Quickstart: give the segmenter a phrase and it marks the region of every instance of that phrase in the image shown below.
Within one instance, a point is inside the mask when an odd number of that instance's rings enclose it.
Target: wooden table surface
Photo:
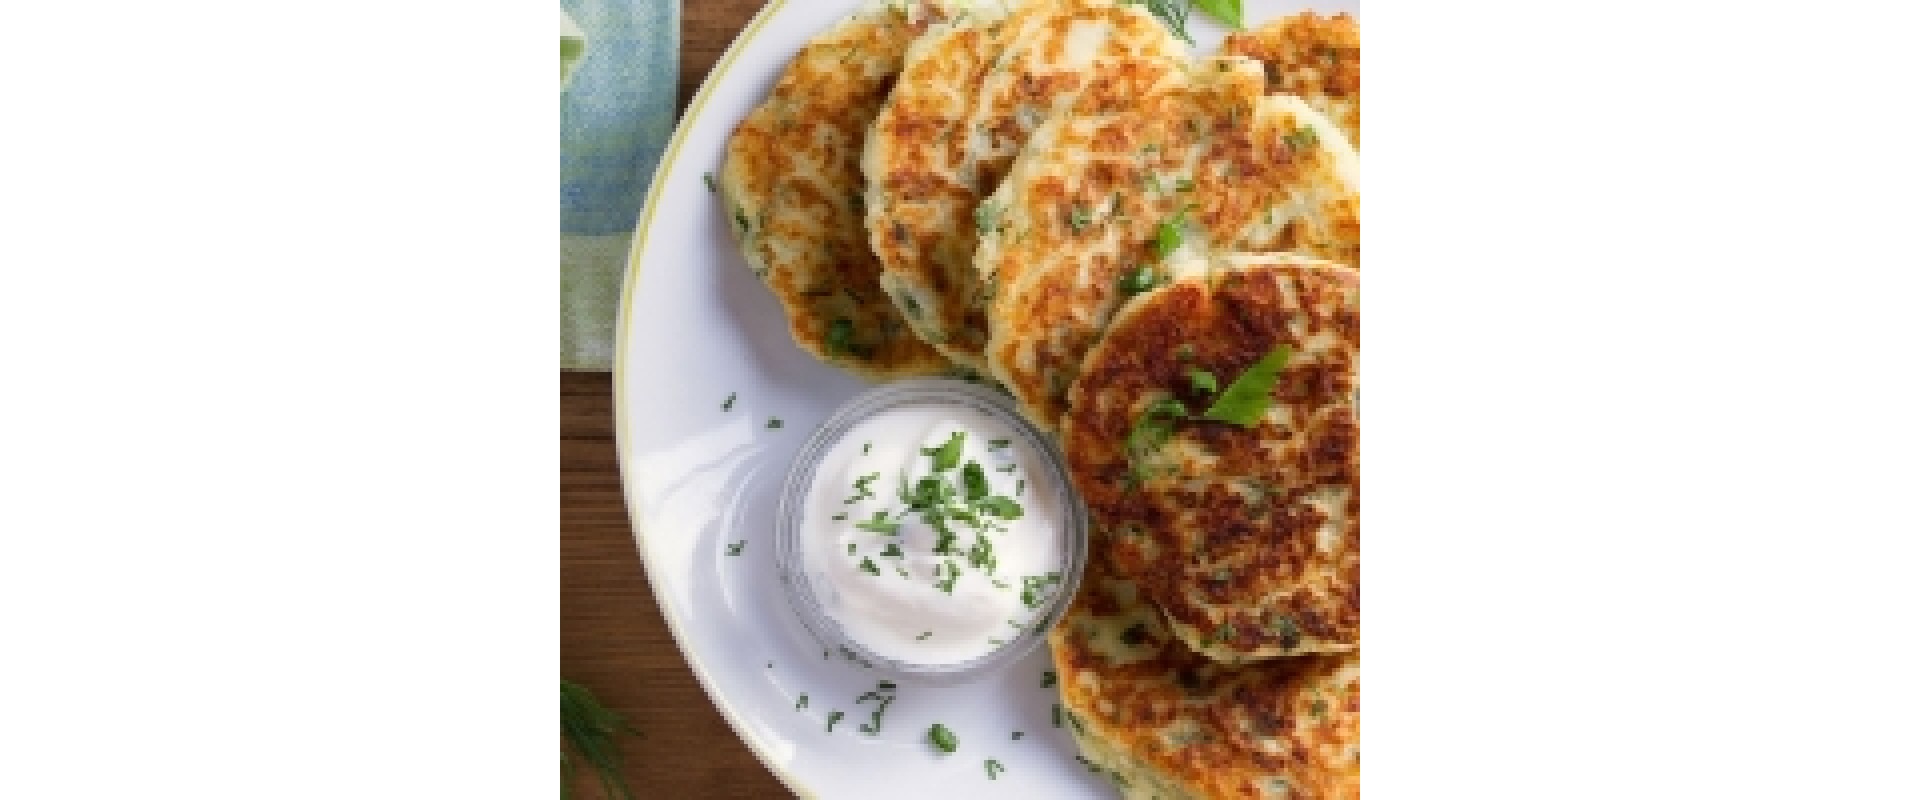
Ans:
[[[610,374],[561,372],[561,675],[588,687],[642,732],[623,747],[629,782],[641,798],[761,798],[789,795],[733,733],[695,680],[662,619],[638,559],[618,476]],[[682,109],[721,53],[765,0],[700,0],[683,3],[679,95]],[[597,797],[598,783],[584,778],[577,785],[582,797]]]

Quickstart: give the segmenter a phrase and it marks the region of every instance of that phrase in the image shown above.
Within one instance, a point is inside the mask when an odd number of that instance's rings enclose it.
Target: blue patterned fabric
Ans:
[[[605,370],[611,367],[612,341],[627,253],[646,189],[676,121],[680,0],[562,0],[562,7],[586,36],[586,50],[561,94],[561,252],[562,298],[561,364],[563,368]]]

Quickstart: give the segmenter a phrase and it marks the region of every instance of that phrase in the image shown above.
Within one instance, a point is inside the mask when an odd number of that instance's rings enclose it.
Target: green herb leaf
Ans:
[[[616,713],[604,707],[592,693],[581,685],[561,679],[562,773],[562,796],[569,796],[573,765],[567,755],[569,748],[598,772],[606,797],[632,800],[633,794],[624,777],[621,753],[617,739],[620,734],[638,734],[635,730]]]
[[[988,447],[990,451],[995,451],[1007,448],[1011,445],[1010,439],[993,439],[988,441]]]
[[[1218,388],[1216,376],[1209,371],[1190,368],[1187,373],[1189,381],[1195,391],[1210,394],[1217,392]]]
[[[732,392],[728,397],[722,406],[723,412],[730,411],[733,407],[737,398],[737,392]]]
[[[1297,130],[1284,136],[1283,140],[1291,150],[1304,150],[1318,143],[1317,133],[1312,126],[1303,126]]]
[[[776,417],[774,418],[770,418],[766,425],[766,428],[771,429],[779,429],[783,427],[783,421]]]
[[[1133,295],[1149,291],[1158,284],[1158,273],[1151,265],[1141,265],[1122,274],[1118,286],[1121,292],[1127,295]]]
[[[830,712],[827,718],[827,725],[826,729],[828,733],[832,732],[834,725],[844,717],[844,712],[836,710]]]
[[[1042,688],[1049,688],[1053,686],[1057,683],[1057,674],[1052,670],[1045,670],[1042,675]]]
[[[904,554],[897,542],[890,542],[883,550],[881,557],[903,558]]]
[[[1152,247],[1158,260],[1164,260],[1174,253],[1181,246],[1184,236],[1182,228],[1184,221],[1184,211],[1157,225]]]
[[[1091,223],[1091,213],[1083,207],[1075,206],[1070,212],[1068,220],[1070,228],[1077,234],[1082,232]]]
[[[739,556],[746,543],[745,539],[741,541],[730,544],[727,549],[727,555],[732,556]]]
[[[1204,419],[1226,422],[1244,427],[1256,425],[1271,405],[1273,389],[1290,356],[1290,347],[1282,342],[1234,380],[1202,415]]]
[[[853,341],[854,331],[852,320],[845,318],[836,318],[830,324],[825,339],[825,343],[829,354],[834,356],[849,355],[854,355]]]
[[[870,557],[863,557],[859,565],[861,571],[877,577],[880,573],[876,565],[872,561]]]
[[[985,498],[990,491],[985,471],[977,461],[969,461],[963,469],[962,476],[965,489],[965,498],[968,503],[976,503]]]
[[[1194,7],[1212,15],[1213,19],[1218,19],[1236,31],[1241,31],[1246,28],[1246,23],[1240,19],[1240,0],[1192,0]]]
[[[944,753],[954,753],[957,749],[957,738],[945,725],[935,722],[928,730],[928,739],[937,749]]]
[[[922,454],[933,457],[933,471],[938,472],[944,472],[955,468],[959,466],[965,435],[964,431],[955,431],[944,444],[936,448],[922,448]]]
[[[992,204],[982,202],[975,210],[975,219],[977,231],[982,234],[992,233],[998,226],[1001,210]]]
[[[716,193],[718,190],[713,172],[706,172],[703,177],[707,188],[710,193]]]
[[[987,774],[990,779],[997,779],[998,775],[1006,769],[996,760],[992,759],[985,760],[985,767]]]
[[[795,707],[796,711],[806,708],[808,704],[808,697],[805,693],[801,693],[798,697]]]
[[[1004,520],[1016,520],[1022,518],[1024,510],[1017,502],[1004,496],[996,495],[987,498],[980,503],[981,509],[986,513]]]
[[[885,511],[875,511],[871,519],[856,524],[856,528],[865,531],[887,535],[896,535],[901,524],[896,520],[888,520]]]
[[[932,631],[926,631],[916,637],[916,641],[924,640],[928,638],[932,635]]]

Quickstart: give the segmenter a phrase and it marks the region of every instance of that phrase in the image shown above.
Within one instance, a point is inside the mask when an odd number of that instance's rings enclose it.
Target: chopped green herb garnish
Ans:
[[[1326,701],[1322,698],[1316,698],[1313,702],[1310,708],[1310,712],[1315,718],[1324,716],[1328,709]]]
[[[798,696],[798,699],[794,709],[797,711],[806,708],[808,704],[808,696],[803,693]]]
[[[1024,494],[1024,490],[1026,483],[1023,479],[1019,479],[1016,484],[1016,495],[1019,496]]]
[[[1030,609],[1036,609],[1045,601],[1050,588],[1059,584],[1062,578],[1060,572],[1050,572],[1043,575],[1024,577],[1021,598],[1024,605]]]
[[[844,712],[836,710],[830,712],[827,718],[827,732],[831,733],[835,724],[844,717]]]
[[[836,318],[830,324],[825,339],[825,344],[829,355],[835,356],[855,354],[853,344],[854,330],[852,320],[845,318]]]
[[[1291,150],[1303,150],[1316,144],[1318,140],[1316,131],[1310,126],[1304,126],[1299,129],[1284,136],[1283,140]]]
[[[1196,369],[1189,369],[1187,375],[1190,383],[1195,391],[1210,394],[1217,392],[1218,388],[1216,376],[1209,371]]]
[[[750,221],[743,209],[736,207],[734,210],[734,220],[742,235],[745,235],[750,229]]]
[[[1152,246],[1156,256],[1159,260],[1164,260],[1174,253],[1181,246],[1184,236],[1182,226],[1184,222],[1184,211],[1170,219],[1162,222],[1157,226]]]
[[[1183,343],[1177,347],[1175,352],[1176,358],[1182,361],[1192,361],[1195,357],[1195,348],[1189,343]]]
[[[1054,686],[1057,682],[1057,676],[1054,670],[1047,670],[1042,672],[1042,680],[1041,684],[1042,688],[1048,688]]]
[[[766,428],[771,429],[779,429],[783,427],[783,421],[776,417],[774,418],[770,418],[766,425]]]
[[[939,723],[935,723],[928,729],[928,739],[937,749],[944,753],[954,753],[957,749],[957,738],[947,727]]]
[[[844,521],[848,519],[848,514],[844,512],[832,515],[832,520],[837,521]]]
[[[854,488],[858,494],[845,500],[844,503],[850,505],[864,499],[868,499],[875,496],[871,489],[871,483],[880,477],[880,473],[869,473],[857,479],[854,483]]]
[[[946,442],[937,448],[922,448],[922,454],[933,457],[933,468],[935,472],[943,472],[956,468],[959,464],[962,450],[964,443],[965,433],[961,431],[954,431]]]
[[[982,203],[975,210],[975,219],[977,231],[982,234],[992,233],[998,226],[1000,214],[1000,209],[990,203]]]
[[[1007,448],[1011,445],[1010,439],[991,439],[988,443],[989,451],[995,451]]]
[[[703,176],[707,190],[711,193],[716,193],[718,190],[713,172],[706,172]]]
[[[1004,496],[997,495],[987,498],[979,504],[981,509],[987,513],[1005,520],[1017,520],[1023,516],[1023,509],[1017,502]]]
[[[1058,703],[1054,703],[1052,710],[1052,723],[1053,727],[1057,728],[1061,727],[1061,707]]]
[[[916,641],[920,641],[924,640],[928,638],[932,635],[932,631],[926,631],[916,637]]]
[[[1010,474],[1017,470],[1017,464],[1008,464],[996,469],[996,471],[1003,473]]]
[[[985,760],[985,766],[987,774],[990,779],[997,779],[998,774],[1004,771],[1004,767],[997,760],[991,759]]]
[[[880,574],[879,570],[870,557],[863,557],[859,565],[861,571],[874,576],[878,576]]]
[[[732,556],[739,556],[746,543],[745,539],[727,546],[727,555]]]
[[[1191,179],[1183,178],[1176,180],[1175,187],[1177,192],[1185,193],[1194,191],[1195,185]]]
[[[903,558],[904,554],[897,542],[890,542],[883,550],[881,557]]]
[[[1206,419],[1231,423],[1243,427],[1250,427],[1258,423],[1271,404],[1273,389],[1280,373],[1286,366],[1291,352],[1287,344],[1281,343],[1227,386],[1202,416]]]
[[[1135,421],[1125,441],[1125,448],[1131,467],[1130,476],[1137,481],[1145,474],[1142,462],[1160,449],[1172,435],[1177,421],[1188,416],[1189,412],[1183,403],[1174,398],[1164,398],[1148,406]]]
[[[1133,295],[1149,291],[1158,284],[1158,273],[1151,265],[1141,265],[1123,273],[1118,283],[1120,291],[1128,295]]]
[[[885,511],[876,511],[871,519],[856,524],[856,528],[865,531],[887,535],[896,535],[900,527],[900,522],[888,520]]]
[[[1076,205],[1069,214],[1068,223],[1073,232],[1077,234],[1082,232],[1091,223],[1091,213],[1086,209]]]
[[[867,441],[863,446],[862,455],[869,454],[871,449],[872,443]]]
[[[985,471],[977,461],[969,461],[963,469],[962,474],[966,503],[976,503],[985,498],[990,491]]]
[[[847,552],[849,556],[856,554],[857,550],[857,545],[851,542],[847,544]]]
[[[723,412],[731,410],[734,405],[737,398],[737,392],[731,393],[730,394],[722,406]]]
[[[1012,740],[1019,740],[1024,737],[1024,733],[1020,731],[1014,731],[1011,736]]]

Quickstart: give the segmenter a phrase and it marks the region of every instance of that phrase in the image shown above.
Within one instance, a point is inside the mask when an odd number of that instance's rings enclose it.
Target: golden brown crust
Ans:
[[[1346,12],[1325,17],[1308,11],[1271,21],[1256,29],[1229,35],[1222,46],[1222,54],[1245,56],[1264,63],[1270,92],[1296,95],[1337,123],[1357,150],[1360,140],[1360,43],[1358,22]]]
[[[860,158],[868,128],[892,86],[908,44],[934,21],[947,17],[947,2],[916,0],[911,4],[871,6],[811,42],[796,56],[764,102],[739,124],[729,141],[719,182],[728,222],[748,262],[784,305],[796,343],[821,359],[871,379],[938,374],[952,369],[946,359],[911,333],[878,282],[880,267],[868,244],[861,214],[865,181],[860,171]]]
[[[1097,527],[1106,532],[1116,570],[1139,584],[1192,646],[1221,661],[1357,649],[1359,640],[1359,429],[1355,404],[1358,378],[1359,317],[1357,273],[1342,266],[1274,254],[1246,259],[1234,267],[1182,280],[1141,297],[1117,317],[1105,339],[1089,354],[1073,390],[1062,441],[1074,480]],[[1129,446],[1149,407],[1172,398],[1197,418],[1233,380],[1282,343],[1291,353],[1272,390],[1272,404],[1255,427],[1191,418],[1175,423],[1165,443],[1149,448]],[[1210,392],[1192,378],[1196,371],[1212,376],[1216,388]]]
[[[959,364],[981,370],[988,332],[983,289],[973,265],[978,231],[994,223],[978,215],[980,199],[995,189],[1035,128],[1056,111],[1075,109],[1095,111],[1122,107],[1181,66],[1185,51],[1160,22],[1139,7],[1106,0],[1033,0],[1018,7],[1002,20],[979,14],[934,31],[910,50],[898,85],[876,120],[865,163],[870,182],[867,222],[871,245],[884,267],[882,282],[917,333]]]
[[[1034,138],[988,205],[1007,210],[1009,223],[982,236],[975,266],[992,291],[988,366],[1040,426],[1056,426],[1065,407],[1065,394],[1083,358],[1124,296],[1121,277],[1146,266],[1167,275],[1155,242],[1161,225],[1180,223],[1186,246],[1202,257],[1225,252],[1262,251],[1296,252],[1356,266],[1359,262],[1358,158],[1339,136],[1317,136],[1331,124],[1296,98],[1266,95],[1257,63],[1229,57],[1197,66],[1188,84],[1137,98],[1129,112],[1064,117],[1049,123]]]
[[[1117,782],[1125,797],[1194,798],[1290,798],[1294,800],[1340,800],[1359,797],[1359,660],[1357,654],[1284,658],[1235,667],[1208,660],[1188,650],[1102,553],[1102,535],[1095,535],[1095,550],[1075,601],[1049,637],[1068,725],[1085,756]]]

